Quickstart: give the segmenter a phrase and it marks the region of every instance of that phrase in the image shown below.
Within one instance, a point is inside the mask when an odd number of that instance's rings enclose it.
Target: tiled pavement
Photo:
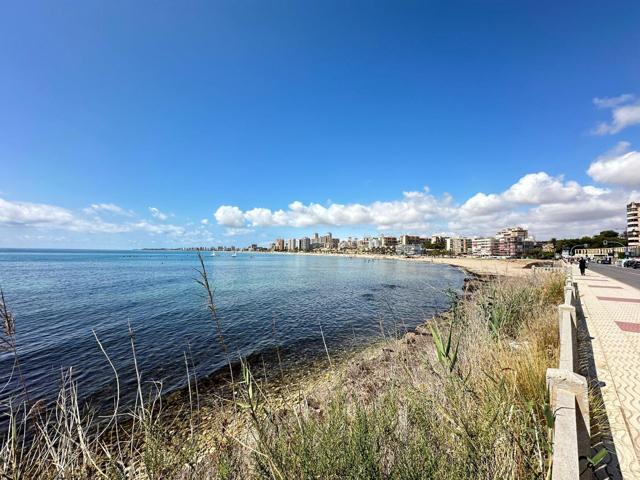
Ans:
[[[594,360],[598,378],[602,385],[601,390],[621,470],[625,480],[640,479],[640,290],[587,269],[586,276],[580,276],[578,269],[574,265],[573,278],[577,282],[581,304],[592,341]]]

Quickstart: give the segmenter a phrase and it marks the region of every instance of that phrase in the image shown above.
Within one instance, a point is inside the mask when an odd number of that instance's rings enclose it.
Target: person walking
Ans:
[[[586,275],[585,274],[586,266],[586,261],[584,257],[581,257],[579,261],[579,269],[582,276]]]

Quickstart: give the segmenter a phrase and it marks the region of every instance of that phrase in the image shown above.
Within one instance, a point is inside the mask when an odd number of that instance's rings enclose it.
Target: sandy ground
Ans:
[[[455,257],[457,258],[447,258],[419,259],[416,261],[429,261],[435,263],[439,263],[448,264],[461,267],[471,272],[481,275],[518,276],[524,276],[532,273],[532,269],[523,267],[530,264],[535,261],[528,259],[491,259]]]
[[[422,257],[408,258],[391,255],[363,254],[351,255],[347,254],[325,253],[289,253],[283,252],[282,255],[320,255],[372,259],[384,261],[407,261],[431,263],[447,264],[460,267],[479,275],[489,275],[519,277],[528,275],[532,273],[532,269],[524,267],[537,261],[530,259],[508,259],[486,258],[458,257]]]

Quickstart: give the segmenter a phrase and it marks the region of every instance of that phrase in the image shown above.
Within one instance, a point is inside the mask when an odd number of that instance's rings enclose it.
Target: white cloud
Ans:
[[[153,217],[159,219],[157,220],[163,221],[167,220],[169,216],[158,209],[154,207],[149,207],[150,212]]]
[[[224,226],[231,227],[239,228],[243,227],[245,223],[242,211],[236,206],[227,206],[223,205],[218,208],[214,214],[214,216],[219,224]]]
[[[40,204],[25,202],[11,202],[0,198],[0,224],[11,225],[25,225],[29,224],[37,226],[48,225],[67,225],[73,223],[74,217],[71,212],[63,208],[44,204]]]
[[[216,211],[215,217],[219,224],[230,228],[226,235],[245,233],[243,228],[276,227],[306,228],[313,226],[372,226],[380,230],[392,230],[396,232],[426,233],[440,230],[469,235],[491,234],[501,228],[511,225],[527,225],[534,234],[558,236],[567,233],[591,233],[599,228],[624,228],[624,207],[627,196],[624,191],[607,189],[590,185],[581,185],[574,181],[567,181],[561,176],[554,177],[544,172],[526,174],[502,193],[489,193],[479,192],[459,205],[447,194],[437,198],[426,190],[405,192],[396,200],[373,202],[369,204],[331,204],[327,206],[317,203],[304,204],[298,201],[291,202],[286,209],[274,210],[262,207],[243,211],[236,207],[225,205]]]
[[[515,203],[528,204],[541,204],[563,202],[574,198],[581,193],[582,187],[575,181],[564,182],[562,177],[553,177],[544,172],[539,172],[526,175],[519,180],[506,191],[502,195],[504,199]]]
[[[70,210],[61,207],[45,204],[4,200],[0,197],[0,226],[44,229],[63,230],[80,233],[105,233],[109,234],[141,231],[156,234],[165,234],[175,236],[183,235],[186,231],[183,227],[165,224],[155,224],[145,221],[121,223],[106,222],[96,215],[97,211],[117,212],[112,208],[83,209],[84,213],[92,216],[82,216]]]
[[[610,122],[601,122],[592,132],[598,135],[613,134],[617,133],[628,127],[635,125],[640,124],[640,101],[636,101],[635,95],[630,94],[625,94],[620,96],[611,98],[595,98],[594,103],[597,107],[611,110],[612,114],[612,118]]]
[[[200,223],[203,225],[207,225],[209,224],[209,220],[207,218],[203,218],[205,219],[202,219]]]
[[[503,211],[507,205],[502,196],[495,194],[486,194],[479,192],[465,202],[460,208],[459,213],[470,216],[480,216]]]
[[[127,216],[133,216],[133,211],[127,211],[115,204],[111,203],[99,203],[97,204],[93,204],[89,207],[82,210],[88,214],[105,212],[115,214]]]
[[[132,224],[130,224],[133,229],[145,231],[149,233],[156,234],[165,234],[177,236],[184,235],[185,233],[185,229],[179,226],[167,224],[154,224],[144,221],[140,221]]]
[[[640,152],[633,150],[629,150],[630,146],[629,142],[621,141],[613,149],[595,160],[590,166],[587,173],[595,180],[604,183],[615,184],[632,187],[636,186],[640,186]]]
[[[304,204],[298,201],[290,203],[287,210],[272,210],[265,208],[256,208],[243,212],[238,207],[222,206],[216,211],[215,217],[219,224],[235,228],[240,228],[247,224],[253,227],[309,227],[315,225],[340,226],[353,225],[376,225],[379,229],[402,228],[424,228],[428,219],[444,214],[452,200],[448,195],[438,199],[425,192],[404,192],[402,199],[394,201],[376,202],[369,205],[355,204],[331,204],[327,206],[317,203]]]
[[[593,103],[599,108],[613,108],[619,105],[631,102],[636,98],[633,94],[623,94],[617,97],[607,97],[599,98],[597,97],[593,99]]]

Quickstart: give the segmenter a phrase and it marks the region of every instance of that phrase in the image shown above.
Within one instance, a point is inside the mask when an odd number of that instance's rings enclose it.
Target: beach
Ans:
[[[325,253],[285,252],[267,252],[271,254],[288,255],[333,256],[345,258],[354,258],[367,259],[379,261],[399,261],[418,262],[449,265],[461,268],[475,275],[484,275],[514,277],[519,277],[531,275],[532,269],[526,267],[542,261],[531,259],[512,259],[492,258],[470,257],[444,257],[426,256],[408,257],[393,255],[386,255],[366,253],[353,254]]]

